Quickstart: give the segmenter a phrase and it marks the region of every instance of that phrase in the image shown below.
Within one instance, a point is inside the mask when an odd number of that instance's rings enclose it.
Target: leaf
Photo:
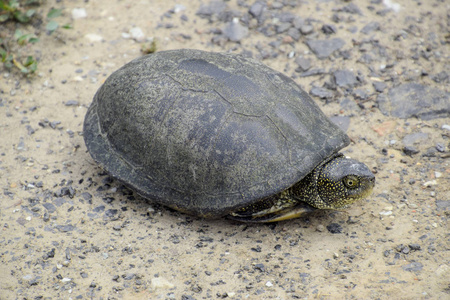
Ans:
[[[37,63],[33,57],[32,56],[28,56],[24,64],[24,67],[28,70],[24,73],[30,73],[28,72],[34,73],[36,71],[37,67]]]
[[[28,0],[25,2],[25,6],[33,5],[37,5],[41,3],[38,3],[41,1],[39,0]]]
[[[14,32],[14,37],[17,41],[22,35],[23,37],[23,34],[21,30],[20,29],[16,29],[15,34]]]
[[[11,10],[18,9],[20,5],[20,3],[16,0],[13,0],[9,1],[9,9]]]
[[[54,32],[59,26],[59,24],[58,23],[54,21],[50,21],[46,26],[46,30],[50,31],[50,33]]]
[[[34,62],[35,64],[35,61],[33,57],[32,56],[28,56],[24,64],[24,66],[28,67],[29,66],[33,64]]]
[[[62,26],[62,28],[67,29],[73,29],[72,25],[70,24],[66,24]]]
[[[32,9],[30,9],[26,11],[25,15],[30,18],[35,14],[36,10]]]
[[[7,52],[3,49],[0,48],[0,53],[1,61],[4,62],[6,61],[7,56]]]
[[[19,45],[23,45],[27,43],[29,40],[31,36],[31,34],[25,34],[21,36],[17,39],[17,41]]]
[[[9,19],[9,15],[7,14],[2,14],[4,15],[0,15],[0,23],[3,22],[7,21]]]
[[[35,37],[29,37],[31,38],[27,41],[30,43],[35,43],[39,41],[39,38]]]
[[[52,8],[47,15],[47,18],[51,19],[54,18],[59,17],[61,15],[62,11],[63,10],[59,9]]]
[[[14,12],[13,15],[15,19],[22,23],[26,23],[30,21],[30,19],[27,15],[22,12],[18,10]]]

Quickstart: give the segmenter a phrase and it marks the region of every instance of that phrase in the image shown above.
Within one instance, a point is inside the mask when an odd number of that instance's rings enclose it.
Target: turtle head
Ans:
[[[320,209],[339,209],[347,206],[358,200],[366,197],[370,195],[375,184],[375,177],[365,164],[355,160],[346,158],[340,155],[333,158],[315,169],[316,187],[319,198],[314,199],[314,203],[308,204]]]

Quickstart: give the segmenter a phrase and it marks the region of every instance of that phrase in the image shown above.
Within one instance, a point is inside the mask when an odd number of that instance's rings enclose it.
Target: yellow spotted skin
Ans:
[[[316,209],[339,209],[344,208],[358,200],[366,197],[370,195],[375,184],[375,177],[365,164],[352,159],[345,158],[342,154],[337,154],[318,166],[309,174],[299,182],[287,189],[273,196],[261,200],[249,206],[240,209],[230,214],[230,218],[248,222],[269,222],[280,221],[301,216]]]

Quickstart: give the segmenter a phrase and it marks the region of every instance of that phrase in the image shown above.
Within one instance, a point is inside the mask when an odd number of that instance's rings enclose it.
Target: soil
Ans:
[[[450,126],[449,75],[450,7],[447,1],[237,1],[152,1],[45,1],[37,10],[43,17],[53,7],[62,9],[63,15],[56,20],[61,24],[71,23],[72,29],[59,29],[51,35],[45,33],[45,24],[34,22],[21,28],[38,35],[40,41],[15,50],[33,54],[39,61],[37,74],[26,77],[14,70],[1,69],[0,94],[0,299],[371,299],[450,299],[450,240],[448,220],[450,207]],[[314,98],[326,114],[346,126],[353,143],[342,153],[366,163],[375,174],[377,182],[372,195],[343,211],[322,211],[299,218],[271,224],[246,224],[225,219],[207,220],[184,214],[150,202],[133,193],[100,169],[87,152],[82,134],[84,116],[97,89],[112,71],[142,54],[142,46],[153,42],[157,51],[185,48],[249,55],[290,76]],[[398,117],[379,103],[390,97],[402,102],[405,107],[417,106],[421,113]],[[420,94],[423,98],[408,102],[415,90],[398,88],[413,83],[438,92]],[[17,23],[0,23],[3,33],[13,34]],[[74,9],[84,9],[86,16],[74,14]],[[333,40],[332,45],[321,45],[320,40]],[[132,32],[142,29],[142,37]]]

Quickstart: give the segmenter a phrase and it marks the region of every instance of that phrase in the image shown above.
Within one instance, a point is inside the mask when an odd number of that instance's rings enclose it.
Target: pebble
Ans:
[[[313,96],[320,97],[318,98],[324,99],[331,98],[334,96],[334,92],[328,89],[321,87],[314,87],[310,90],[310,94]]]
[[[156,278],[152,278],[151,281],[151,287],[153,290],[160,289],[170,289],[175,287],[175,285],[170,282],[166,279],[162,277],[158,277]]]
[[[219,0],[214,0],[206,4],[202,4],[198,10],[197,9],[196,15],[201,16],[199,17],[211,19],[211,17],[215,15],[219,15],[224,12],[227,8],[227,4],[223,1]]]
[[[403,139],[402,141],[405,146],[411,146],[415,144],[420,144],[426,142],[429,138],[429,134],[420,132],[416,133],[414,133],[406,135]]]
[[[333,234],[337,234],[342,233],[342,226],[340,224],[336,223],[332,223],[328,225],[326,226],[328,227],[326,227],[329,232]]]
[[[248,28],[241,25],[238,18],[234,18],[232,21],[227,24],[223,30],[224,35],[231,41],[234,42],[238,42],[242,40],[243,38],[247,36],[248,32]]]
[[[366,34],[368,34],[372,32],[380,29],[380,25],[379,22],[374,21],[369,23],[362,28],[360,32]]]
[[[324,232],[325,230],[325,226],[321,224],[319,224],[318,226],[317,224],[316,230],[319,232]]]
[[[430,180],[432,181],[428,181],[423,184],[423,186],[429,187],[427,186],[433,186],[438,185],[437,181],[435,180]]]
[[[301,72],[302,71],[306,71],[311,68],[312,63],[311,62],[310,60],[299,56],[295,60],[295,62],[298,66]]]
[[[305,35],[311,34],[314,30],[314,27],[313,26],[308,24],[305,24],[301,26],[300,29],[299,29],[302,34]]]
[[[387,88],[387,84],[383,82],[375,81],[374,83],[373,81],[373,86],[377,92],[382,93]]]
[[[429,120],[439,118],[450,118],[450,93],[442,91],[436,88],[416,83],[405,83],[392,88],[386,93],[379,94],[377,98],[377,102],[382,113],[386,115],[407,119],[406,118],[416,117],[425,120]]]
[[[101,42],[103,39],[103,37],[97,34],[89,33],[91,34],[86,34],[84,37],[91,42]]]
[[[327,58],[336,51],[340,49],[345,45],[345,41],[339,38],[332,38],[334,39],[318,40],[310,40],[306,42],[307,45],[311,50],[319,59],[323,59]]]
[[[72,18],[75,19],[80,19],[85,18],[87,17],[87,13],[85,9],[86,8],[74,8],[71,12]]]
[[[333,73],[333,77],[336,85],[340,87],[346,88],[350,88],[353,87],[358,84],[358,81],[355,75],[352,71],[348,70],[338,70]]]
[[[444,264],[440,265],[436,271],[435,270],[436,275],[440,276],[444,276],[448,278],[450,277],[450,266],[447,265],[447,264]]]
[[[260,1],[255,1],[250,7],[248,12],[255,18],[259,19],[266,8],[266,4],[265,3]]]
[[[78,106],[79,104],[79,102],[75,100],[69,100],[65,102],[65,106]]]
[[[379,214],[383,216],[388,216],[393,214],[393,212],[391,211],[381,211]]]
[[[129,30],[130,37],[136,41],[137,42],[143,42],[145,39],[145,35],[140,27],[134,27]]]
[[[405,271],[414,272],[418,272],[422,270],[423,268],[423,264],[419,262],[412,262],[412,263],[402,266],[402,269]]]
[[[344,132],[348,132],[347,131],[350,125],[350,117],[346,116],[331,116],[330,118],[333,123],[334,123],[340,127]]]
[[[400,4],[395,2],[391,0],[384,0],[382,1],[385,6],[389,9],[393,10],[395,12],[399,12],[401,8],[401,6]]]

